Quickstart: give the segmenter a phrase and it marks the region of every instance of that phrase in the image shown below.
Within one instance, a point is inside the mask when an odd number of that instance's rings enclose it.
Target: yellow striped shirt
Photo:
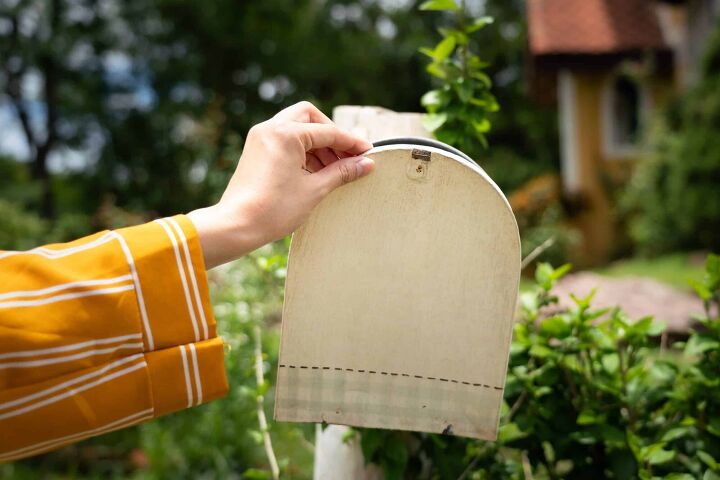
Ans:
[[[211,309],[201,248],[192,221],[181,215],[130,228],[102,232],[70,243],[49,245],[24,252],[0,251],[0,463],[44,452],[95,435],[133,425],[161,415],[215,399],[227,393],[222,341],[216,335],[216,325]]]

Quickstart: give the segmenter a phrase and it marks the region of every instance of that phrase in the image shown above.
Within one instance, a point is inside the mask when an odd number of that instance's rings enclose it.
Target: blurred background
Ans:
[[[563,279],[565,290],[604,285],[605,302],[662,318],[679,337],[686,333],[696,304],[686,283],[701,276],[704,253],[720,249],[720,4],[715,0],[469,0],[455,3],[463,14],[439,2],[423,11],[411,0],[0,0],[0,249],[23,249],[191,210],[217,200],[234,169],[249,128],[292,103],[308,99],[329,114],[338,105],[379,106],[399,112],[429,112],[426,124],[439,138],[463,148],[488,172],[509,198],[521,230],[524,255],[558,264],[570,260],[580,272]],[[256,413],[258,396],[265,394],[265,409],[270,413],[288,240],[270,245],[229,266],[211,272],[212,292],[220,329],[228,344],[227,361],[231,392],[227,399],[0,469],[5,478],[131,477],[166,478],[266,478],[268,474]],[[271,432],[283,473],[289,478],[311,478],[314,426],[271,424]],[[255,378],[253,343],[261,342],[268,381],[258,385]],[[453,55],[460,55],[458,72],[447,66]],[[642,298],[631,295],[642,286]]]

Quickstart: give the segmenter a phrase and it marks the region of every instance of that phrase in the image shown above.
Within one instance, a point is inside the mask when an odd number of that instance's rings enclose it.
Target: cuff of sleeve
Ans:
[[[224,396],[229,390],[224,365],[223,341],[219,338],[214,338],[209,340],[146,353],[146,357],[153,399],[154,415],[159,416],[210,401]]]
[[[184,214],[157,220],[143,225],[117,230],[127,245],[139,287],[137,296],[146,344],[146,350],[155,350],[210,339],[216,337],[216,326],[210,303],[204,261],[198,235],[191,221]]]

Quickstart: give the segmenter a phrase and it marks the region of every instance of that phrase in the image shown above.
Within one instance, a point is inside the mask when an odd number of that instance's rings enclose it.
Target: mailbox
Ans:
[[[293,236],[288,263],[274,417],[280,421],[323,422],[356,426],[432,432],[495,440],[503,394],[520,274],[520,243],[517,225],[509,204],[500,189],[478,165],[460,151],[438,142],[413,137],[380,141],[366,154],[375,160],[375,172],[332,193],[315,209],[308,220]]]

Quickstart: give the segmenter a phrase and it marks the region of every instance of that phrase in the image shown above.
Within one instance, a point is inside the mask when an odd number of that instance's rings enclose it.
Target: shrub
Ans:
[[[720,158],[720,27],[709,44],[703,64],[701,81],[669,108],[652,135],[654,139],[654,152],[638,166],[629,187],[629,191],[624,201],[626,208],[636,212],[630,224],[630,233],[641,251],[652,254],[679,249],[704,248],[715,250],[720,249]]]

